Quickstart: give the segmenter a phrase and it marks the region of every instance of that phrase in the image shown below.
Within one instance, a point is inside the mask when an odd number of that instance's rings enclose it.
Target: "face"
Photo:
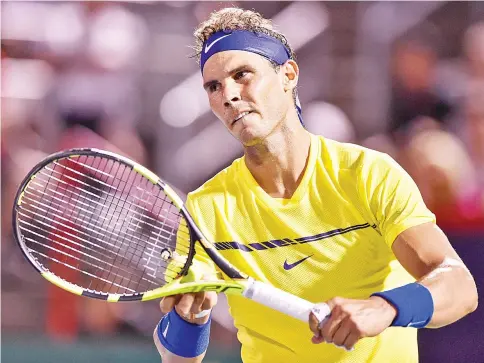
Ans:
[[[272,133],[286,121],[289,110],[293,109],[292,90],[297,82],[297,65],[292,61],[287,61],[277,73],[268,60],[254,53],[242,51],[225,51],[214,54],[205,64],[203,73],[204,87],[207,93],[212,111],[224,124],[231,134],[235,137],[245,146],[251,146],[261,143]]]

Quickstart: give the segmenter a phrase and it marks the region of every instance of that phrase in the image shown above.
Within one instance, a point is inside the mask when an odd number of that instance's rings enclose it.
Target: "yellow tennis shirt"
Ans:
[[[336,142],[322,137],[311,135],[311,144],[307,166],[300,184],[291,199],[271,198],[257,183],[245,165],[244,157],[238,159],[198,189],[188,195],[187,206],[206,237],[215,243],[217,250],[235,266],[258,280],[266,282],[312,302],[323,302],[336,296],[357,299],[367,298],[374,292],[398,287],[414,280],[396,259],[391,249],[392,243],[400,233],[410,227],[435,220],[434,215],[427,209],[415,184],[408,174],[387,155],[355,145]],[[311,343],[312,334],[307,324],[239,296],[229,296],[228,301],[242,347],[241,355],[244,363],[277,363],[348,362],[397,363],[418,362],[417,329],[390,327],[377,337],[361,339],[350,353],[331,344],[322,343],[317,345]]]

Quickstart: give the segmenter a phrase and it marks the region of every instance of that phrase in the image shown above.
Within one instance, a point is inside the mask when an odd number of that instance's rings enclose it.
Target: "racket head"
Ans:
[[[183,201],[166,183],[149,170],[125,157],[105,151],[85,148],[68,150],[51,155],[35,166],[22,182],[17,192],[13,208],[13,231],[21,251],[33,267],[50,282],[74,294],[111,301],[147,300],[174,294],[183,280],[194,281],[198,278],[195,268],[189,271],[195,252],[195,240],[198,236],[186,219]]]

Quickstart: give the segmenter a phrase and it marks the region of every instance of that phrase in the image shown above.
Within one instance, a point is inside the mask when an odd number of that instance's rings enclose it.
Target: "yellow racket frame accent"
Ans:
[[[44,272],[40,274],[50,282],[55,285],[65,290],[75,294],[78,295],[82,295],[82,294],[84,290],[82,287],[77,286],[62,279],[50,272]]]
[[[133,166],[133,170],[138,173],[142,175],[148,179],[154,184],[157,184],[160,178],[154,173],[145,167],[139,164],[134,164]]]
[[[146,301],[166,296],[188,293],[194,293],[204,291],[215,291],[219,293],[234,294],[241,295],[245,288],[244,281],[237,282],[235,281],[206,281],[186,282],[182,282],[183,278],[179,278],[162,287],[144,293],[141,300]]]
[[[21,193],[18,199],[17,205],[21,205],[22,200],[25,193],[25,191],[29,186],[32,181],[36,178],[36,176],[34,173],[27,184]]]
[[[243,280],[239,281],[225,281],[221,280],[207,281],[200,281],[184,282],[185,277],[181,277],[174,280],[168,284],[162,287],[148,291],[142,294],[141,301],[146,301],[168,296],[186,293],[194,293],[204,291],[215,291],[221,293],[241,295],[247,285],[247,281]],[[88,291],[88,290],[68,282],[58,277],[50,272],[43,272],[41,275],[51,283],[69,292],[82,297],[84,291]],[[120,298],[124,296],[124,294],[108,294],[106,297],[106,301],[111,302],[119,302]]]
[[[164,192],[170,197],[178,209],[179,207],[180,211],[182,209],[184,204],[182,200],[176,193],[169,185],[165,184],[163,187]]]

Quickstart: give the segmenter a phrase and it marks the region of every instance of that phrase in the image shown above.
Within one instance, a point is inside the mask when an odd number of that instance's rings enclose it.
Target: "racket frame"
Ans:
[[[23,235],[20,231],[17,219],[17,213],[25,192],[31,182],[35,179],[37,174],[46,166],[56,161],[82,156],[86,156],[106,158],[123,164],[129,167],[133,170],[161,188],[176,207],[180,209],[181,214],[185,219],[188,214],[181,199],[168,184],[163,181],[155,174],[143,166],[123,156],[107,151],[101,150],[94,148],[79,148],[66,150],[49,155],[36,165],[32,169],[21,182],[15,196],[12,212],[12,227],[15,238],[24,256],[30,263],[45,279],[63,289],[75,294],[108,301],[112,302],[121,301],[151,300],[168,294],[160,295],[161,291],[170,284],[176,285],[180,284],[180,280],[187,275],[195,254],[195,244],[194,233],[190,232],[190,245],[187,257],[187,261],[181,270],[178,277],[171,282],[160,288],[157,288],[140,293],[136,293],[128,294],[104,293],[79,286],[63,279],[50,271],[36,260],[28,251],[28,248],[24,241]],[[186,289],[194,289],[197,283],[187,283]],[[191,230],[195,231],[192,226],[194,225],[193,219],[189,217]],[[195,233],[201,234],[199,230]],[[167,291],[174,289],[165,289]]]
[[[187,210],[182,200],[173,189],[155,174],[143,166],[123,156],[107,151],[91,148],[80,148],[67,150],[50,155],[35,166],[23,180],[16,194],[12,214],[12,224],[15,237],[23,254],[33,267],[45,278],[50,282],[65,290],[78,295],[114,302],[123,301],[150,300],[170,295],[203,291],[213,291],[240,295],[291,316],[306,323],[314,304],[310,302],[265,283],[257,281],[241,272],[223,257],[205,237]],[[59,277],[44,267],[28,252],[17,222],[17,210],[22,201],[25,190],[40,170],[54,161],[79,156],[90,156],[107,158],[122,163],[160,187],[185,218],[190,237],[187,259],[177,278],[163,286],[140,293],[127,294],[103,293],[78,286]],[[211,259],[229,279],[225,280],[209,280],[189,281],[183,280],[189,273],[195,254],[195,245],[198,241]],[[329,314],[329,306],[323,314]]]

